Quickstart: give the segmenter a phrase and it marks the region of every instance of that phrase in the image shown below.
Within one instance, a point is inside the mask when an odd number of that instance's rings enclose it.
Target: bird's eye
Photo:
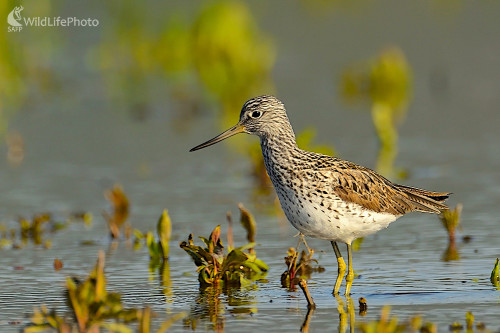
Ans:
[[[261,117],[262,113],[259,111],[254,111],[249,115],[253,118],[257,118]]]

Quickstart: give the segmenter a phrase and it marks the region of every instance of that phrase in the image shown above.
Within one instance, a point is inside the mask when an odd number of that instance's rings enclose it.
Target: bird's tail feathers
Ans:
[[[442,212],[441,211],[449,209],[444,203],[448,198],[451,193],[445,192],[434,192],[416,188],[402,185],[398,185],[399,189],[408,195],[411,202],[414,206],[415,210],[423,212],[434,213],[438,214]]]

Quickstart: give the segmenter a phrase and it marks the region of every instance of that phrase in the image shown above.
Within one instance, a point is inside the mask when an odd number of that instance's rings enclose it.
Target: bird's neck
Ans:
[[[296,143],[295,138],[292,131],[292,135],[286,137],[280,136],[268,136],[260,138],[263,157],[268,174],[270,174],[273,168],[282,167],[280,168],[287,167],[291,165],[290,161],[296,156],[299,149]]]

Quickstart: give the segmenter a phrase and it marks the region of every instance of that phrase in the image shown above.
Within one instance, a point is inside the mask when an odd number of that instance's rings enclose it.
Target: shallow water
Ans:
[[[79,45],[65,44],[56,51],[58,61],[52,63],[54,71],[67,80],[56,92],[35,92],[11,118],[8,128],[22,133],[26,148],[25,161],[18,167],[1,164],[0,220],[9,227],[17,226],[16,217],[48,211],[62,215],[83,209],[95,215],[90,228],[75,222],[66,229],[47,236],[52,242],[50,250],[29,245],[21,250],[0,249],[0,331],[13,333],[28,323],[33,307],[41,303],[65,311],[63,292],[66,275],[85,276],[95,262],[99,248],[107,251],[108,290],[121,292],[127,307],[151,306],[160,317],[182,312],[199,319],[196,330],[212,329],[211,314],[223,323],[225,331],[299,330],[307,314],[306,302],[300,290],[292,293],[279,286],[287,249],[297,243],[292,227],[254,200],[256,191],[247,160],[224,143],[193,154],[188,149],[220,132],[213,117],[206,113],[190,120],[183,130],[174,127],[175,112],[169,98],[159,94],[147,119],[138,121],[106,99],[101,90],[100,74],[83,67],[83,55],[71,57],[78,50],[85,51],[97,41],[97,33],[79,30],[73,33],[87,38]],[[310,13],[299,5],[283,7],[278,2],[249,4],[261,28],[273,37],[278,50],[274,78],[279,97],[284,101],[296,132],[308,126],[317,127],[317,142],[333,143],[339,156],[372,167],[378,148],[368,112],[355,112],[341,103],[336,91],[340,70],[354,60],[369,58],[391,43],[400,46],[406,54],[414,72],[414,98],[405,121],[400,125],[400,151],[396,165],[407,168],[410,175],[405,184],[454,193],[449,204],[463,203],[462,229],[458,236],[459,261],[442,261],[448,238],[436,215],[412,214],[393,223],[388,229],[366,238],[354,256],[355,279],[352,291],[357,323],[377,319],[384,304],[392,306],[391,313],[403,321],[416,315],[438,324],[440,332],[456,321],[463,322],[467,310],[494,331],[500,329],[500,293],[488,282],[495,258],[499,257],[500,141],[499,135],[500,75],[500,28],[497,3],[461,3],[450,9],[448,3],[404,4],[393,0],[356,8],[333,7],[320,14]],[[208,304],[199,290],[194,264],[177,244],[193,231],[196,236],[207,236],[218,223],[225,229],[225,212],[231,210],[236,220],[238,201],[254,213],[258,224],[257,255],[271,267],[265,282],[220,298],[220,304]],[[122,184],[131,202],[131,226],[144,231],[153,230],[164,207],[168,209],[173,222],[170,267],[172,286],[164,291],[157,272],[148,272],[149,255],[145,248],[135,251],[124,241],[112,245],[101,211],[108,208],[101,192],[115,183]],[[336,273],[336,260],[328,242],[310,239],[308,244],[317,251],[316,258],[327,271],[313,274],[307,285],[318,307],[309,320],[311,331],[342,330],[337,301],[331,294]],[[435,71],[446,73],[447,87],[436,95],[430,83]],[[358,315],[357,298],[366,297],[369,309],[365,316]],[[54,258],[62,259],[65,267],[57,273],[52,267]],[[236,244],[244,244],[242,228],[235,226]],[[173,325],[173,331],[183,331],[182,320]],[[472,241],[463,243],[461,235],[471,235]],[[105,10],[98,6],[87,12]],[[81,245],[86,239],[94,244]],[[234,110],[235,122],[240,110]],[[0,152],[5,156],[6,146]]]

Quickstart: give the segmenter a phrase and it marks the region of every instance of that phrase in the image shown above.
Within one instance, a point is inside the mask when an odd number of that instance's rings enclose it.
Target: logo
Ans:
[[[7,21],[10,26],[8,29],[9,32],[16,31],[21,31],[23,27],[22,23],[19,22],[23,19],[22,18],[20,12],[24,9],[23,6],[17,6],[8,14]]]
[[[65,27],[97,27],[100,23],[98,19],[94,18],[65,17],[56,16],[58,17],[21,17],[21,12],[25,8],[22,6],[17,6],[7,15],[8,32],[18,32],[28,27]]]

